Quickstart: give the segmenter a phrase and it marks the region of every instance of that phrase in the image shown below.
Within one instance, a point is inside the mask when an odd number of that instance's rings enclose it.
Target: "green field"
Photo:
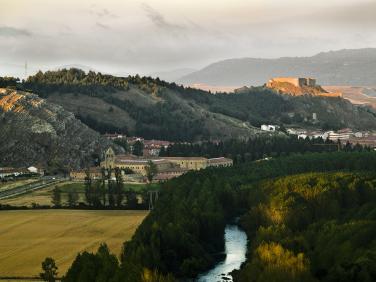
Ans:
[[[62,195],[62,201],[63,205],[67,204],[68,194],[71,190],[77,192],[79,197],[78,202],[85,202],[85,194],[84,196],[85,187],[83,182],[65,182],[29,193],[16,196],[16,197],[0,200],[0,204],[6,205],[19,206],[26,206],[30,207],[34,204],[36,204],[44,206],[48,205],[52,205],[51,198],[52,200],[52,191],[55,186],[57,186],[61,189]],[[136,192],[140,192],[143,190],[156,190],[160,188],[160,184],[155,183],[151,184],[133,184],[124,183],[124,191],[131,189]]]
[[[19,179],[10,181],[2,182],[0,180],[0,191],[3,191],[15,188],[19,186],[20,186],[33,183],[41,180],[38,178],[21,178]]]
[[[22,211],[0,211],[1,238],[0,243],[0,277],[28,277],[37,276],[40,271],[41,260],[50,255],[55,259],[59,269],[59,276],[65,273],[77,254],[85,250],[95,251],[102,242],[106,242],[113,253],[119,254],[123,242],[130,239],[138,226],[147,214],[147,211],[104,211],[60,210],[26,210]]]

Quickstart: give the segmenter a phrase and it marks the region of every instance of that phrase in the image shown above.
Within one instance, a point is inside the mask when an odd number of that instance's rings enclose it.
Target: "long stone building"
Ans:
[[[101,167],[108,169],[113,168],[129,169],[138,174],[146,175],[146,170],[149,161],[152,161],[156,166],[159,173],[164,173],[175,176],[183,173],[189,170],[198,170],[210,167],[225,167],[233,165],[233,161],[230,159],[222,157],[209,159],[201,157],[168,157],[146,158],[141,158],[131,155],[116,155],[112,148],[109,148],[104,155],[104,159],[101,163]]]

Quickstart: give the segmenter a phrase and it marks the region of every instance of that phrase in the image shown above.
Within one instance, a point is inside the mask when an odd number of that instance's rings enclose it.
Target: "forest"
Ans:
[[[210,267],[223,257],[219,255],[224,247],[223,232],[226,224],[235,217],[241,216],[241,225],[249,236],[249,255],[246,263],[241,270],[233,274],[237,281],[374,281],[376,277],[374,272],[376,259],[374,236],[375,232],[376,184],[374,172],[376,168],[376,154],[372,152],[336,152],[326,153],[296,154],[263,161],[244,163],[231,168],[211,169],[188,173],[163,185],[158,203],[137,230],[131,241],[125,243],[119,261],[103,247],[95,254],[79,254],[62,281],[173,281],[191,278]]]
[[[175,156],[196,157],[203,156],[207,158],[226,157],[233,159],[235,163],[240,163],[269,158],[289,155],[294,153],[325,152],[332,152],[340,150],[345,151],[370,151],[370,147],[364,147],[357,144],[353,145],[349,143],[334,142],[329,140],[324,140],[321,138],[309,138],[303,139],[293,135],[286,136],[260,136],[243,140],[237,139],[230,139],[216,142],[212,141],[207,141],[196,143],[175,143],[170,145],[165,149],[163,146],[159,155],[163,157],[166,156]]]

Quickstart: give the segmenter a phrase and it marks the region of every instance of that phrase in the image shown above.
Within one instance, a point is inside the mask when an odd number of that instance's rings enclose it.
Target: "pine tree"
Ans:
[[[52,202],[55,207],[60,207],[61,205],[61,190],[57,187],[59,186],[55,186],[55,187],[52,192],[53,192],[52,195]]]

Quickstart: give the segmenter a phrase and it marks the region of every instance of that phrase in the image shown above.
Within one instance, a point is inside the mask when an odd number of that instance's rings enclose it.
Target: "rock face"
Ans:
[[[10,89],[0,89],[0,166],[13,166],[17,167],[33,165],[40,165],[47,166],[58,169],[70,169],[89,166],[93,164],[95,159],[101,156],[102,152],[107,148],[114,145],[111,142],[105,139],[75,118],[74,114],[65,110],[60,106],[48,102],[34,94]]]

